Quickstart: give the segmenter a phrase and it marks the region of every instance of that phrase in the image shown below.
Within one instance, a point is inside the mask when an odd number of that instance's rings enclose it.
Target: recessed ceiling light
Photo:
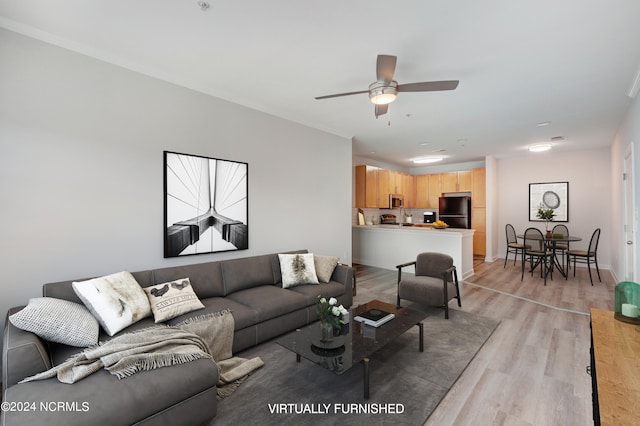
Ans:
[[[538,127],[542,127],[550,125],[552,123],[549,121],[543,121],[545,122],[541,122],[537,123],[537,125]]]
[[[428,157],[424,157],[415,159],[412,161],[417,164],[423,164],[436,162],[441,161],[446,157],[443,156],[432,156]]]
[[[551,149],[552,145],[551,143],[540,143],[542,144],[537,144],[529,146],[528,149],[531,152],[543,152]]]
[[[426,146],[429,145],[429,142],[423,142],[418,145],[422,146]]]

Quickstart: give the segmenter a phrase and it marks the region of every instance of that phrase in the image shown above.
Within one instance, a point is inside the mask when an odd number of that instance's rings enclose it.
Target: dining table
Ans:
[[[575,235],[552,234],[546,235],[543,231],[541,239],[539,235],[528,236],[527,239],[532,240],[543,240],[546,249],[552,252],[551,260],[549,269],[547,270],[547,274],[557,268],[561,274],[566,280],[568,277],[569,260],[567,260],[567,271],[562,267],[558,259],[557,252],[556,245],[559,243],[568,243],[580,241],[583,239]],[[518,233],[517,238],[524,239],[526,235]]]

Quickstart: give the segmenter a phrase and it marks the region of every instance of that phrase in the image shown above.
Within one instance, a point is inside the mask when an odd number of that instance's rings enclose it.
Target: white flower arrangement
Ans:
[[[336,298],[332,297],[328,300],[324,297],[318,295],[318,302],[316,306],[316,313],[320,322],[330,323],[335,329],[339,329],[344,322],[341,317],[349,312],[341,305],[337,305],[338,302]]]

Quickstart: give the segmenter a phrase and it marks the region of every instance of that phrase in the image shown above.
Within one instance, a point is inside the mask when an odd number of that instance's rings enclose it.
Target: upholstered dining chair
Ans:
[[[524,244],[517,241],[516,232],[512,224],[506,224],[505,227],[507,247],[503,269],[506,265],[509,253],[514,253],[514,265],[516,264],[518,253],[521,253],[521,256],[524,252]]]
[[[544,279],[544,284],[546,287],[547,276],[549,272],[549,261],[552,261],[553,253],[548,248],[542,232],[536,228],[530,227],[525,230],[523,242],[525,246],[522,261],[522,270],[521,281],[523,280],[525,268],[526,260],[528,257],[530,265],[530,272],[533,276],[533,272],[539,265],[541,268],[541,275]]]
[[[569,249],[569,242],[559,242],[554,244],[554,250],[560,252],[562,256],[562,266],[565,271],[565,275],[567,273],[571,263],[567,261],[567,266],[565,270],[565,261],[566,253]],[[569,236],[569,231],[567,226],[562,224],[558,224],[553,227],[552,232],[552,236],[560,236],[565,237]]]
[[[409,300],[422,305],[438,307],[444,307],[445,319],[449,319],[449,309],[448,304],[451,299],[456,298],[458,302],[458,306],[461,307],[461,301],[456,268],[453,264],[453,258],[447,254],[428,252],[417,254],[416,260],[396,266],[398,270],[397,304],[399,308],[401,299]],[[415,266],[415,275],[402,278],[402,267]]]
[[[596,270],[598,275],[598,279],[601,283],[601,279],[597,259],[597,251],[601,229],[597,228],[593,233],[587,250],[567,250],[567,256],[569,263],[573,256],[574,266],[574,276],[575,278],[576,262],[581,263],[586,263],[588,268],[591,285],[593,286],[593,282],[591,270],[591,263],[595,264]]]

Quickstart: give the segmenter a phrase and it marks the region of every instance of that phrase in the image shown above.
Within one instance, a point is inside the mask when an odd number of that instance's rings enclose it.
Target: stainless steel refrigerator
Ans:
[[[471,229],[471,196],[452,196],[450,197],[439,197],[439,219],[445,222],[452,228],[462,228]]]

